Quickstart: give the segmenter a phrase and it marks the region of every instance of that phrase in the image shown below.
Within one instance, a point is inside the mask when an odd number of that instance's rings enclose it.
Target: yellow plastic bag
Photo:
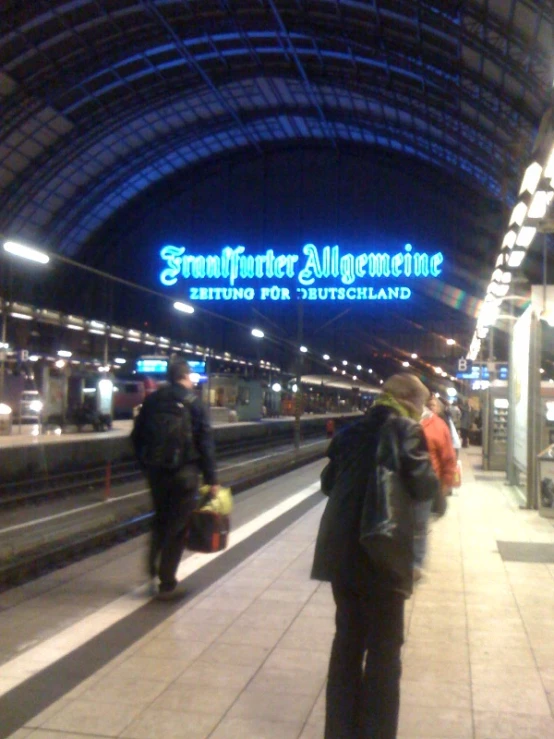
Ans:
[[[231,488],[226,487],[220,487],[216,496],[217,497],[207,497],[207,500],[201,501],[200,510],[205,510],[227,516],[231,514],[233,507],[233,500]],[[204,485],[201,486],[199,491],[201,496],[209,496],[210,486]]]

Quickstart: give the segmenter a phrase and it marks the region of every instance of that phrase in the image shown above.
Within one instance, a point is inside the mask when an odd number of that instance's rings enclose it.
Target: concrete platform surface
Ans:
[[[0,738],[29,739],[124,737],[131,739],[320,739],[323,735],[326,672],[334,625],[334,609],[329,586],[309,580],[315,535],[325,502],[317,491],[320,462],[262,486],[238,502],[231,548],[221,555],[188,556],[179,570],[189,589],[188,596],[173,605],[151,601],[141,576],[145,540],[130,542],[0,597]],[[534,511],[520,510],[516,499],[498,476],[476,481],[473,473],[480,461],[480,449],[463,450],[464,485],[450,500],[447,515],[432,525],[426,574],[407,604],[399,739],[554,739],[554,564],[521,560],[503,560],[498,542],[545,544],[554,548],[554,526]]]

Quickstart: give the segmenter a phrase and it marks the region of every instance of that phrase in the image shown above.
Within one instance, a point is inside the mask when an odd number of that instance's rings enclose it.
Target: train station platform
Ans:
[[[155,601],[144,576],[146,538],[142,536],[0,595],[0,739],[62,739],[120,737],[134,739],[316,739],[323,736],[326,670],[334,627],[334,609],[329,586],[309,580],[315,535],[325,503],[317,481],[324,462],[316,462],[238,495],[230,547],[220,555],[188,555],[178,571],[188,593],[177,603]],[[399,739],[554,739],[554,527],[552,521],[522,509],[501,475],[480,470],[480,448],[463,449],[464,483],[450,500],[446,516],[432,523],[426,574],[407,603]]]

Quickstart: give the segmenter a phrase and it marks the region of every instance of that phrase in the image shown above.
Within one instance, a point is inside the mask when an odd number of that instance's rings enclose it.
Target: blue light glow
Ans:
[[[261,254],[247,254],[244,246],[225,246],[219,254],[194,255],[181,246],[167,245],[160,250],[160,258],[167,264],[160,274],[161,284],[172,287],[181,278],[187,281],[223,280],[223,286],[189,286],[189,300],[214,301],[265,300],[280,301],[291,300],[291,287],[283,287],[277,284],[260,285],[259,281],[297,280],[297,295],[304,300],[407,300],[411,295],[411,289],[404,285],[383,285],[367,284],[368,280],[390,279],[393,283],[399,279],[436,278],[442,273],[443,252],[430,253],[414,251],[412,244],[405,244],[403,251],[391,254],[383,252],[343,253],[338,245],[319,247],[309,242],[302,249],[301,254],[276,253],[272,248]],[[239,284],[250,280],[257,280],[256,288]],[[358,280],[367,282],[362,286],[351,287]],[[346,287],[336,286],[337,281]]]

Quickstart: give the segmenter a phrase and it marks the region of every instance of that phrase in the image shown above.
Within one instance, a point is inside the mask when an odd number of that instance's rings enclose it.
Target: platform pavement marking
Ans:
[[[0,697],[39,672],[53,664],[143,606],[146,600],[152,599],[149,593],[149,583],[140,586],[65,629],[58,634],[29,649],[23,654],[1,665],[2,680],[0,686]],[[227,549],[213,554],[194,553],[182,561],[177,572],[177,579],[181,581],[243,541],[320,490],[320,483],[316,482],[304,488],[230,533]],[[187,601],[186,607],[190,607],[191,601]]]

